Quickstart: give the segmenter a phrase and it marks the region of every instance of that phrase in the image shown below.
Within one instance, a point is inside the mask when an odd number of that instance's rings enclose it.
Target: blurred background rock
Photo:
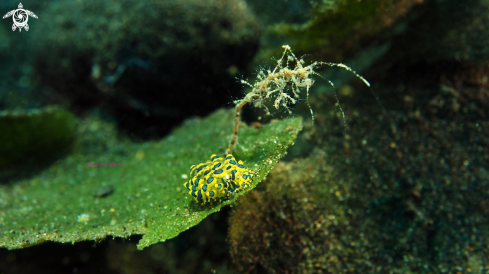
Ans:
[[[161,137],[184,119],[196,115],[203,116],[220,107],[228,106],[233,99],[240,95],[240,85],[234,78],[244,71],[257,50],[260,36],[260,26],[244,1],[151,1],[147,2],[122,0],[113,2],[95,1],[60,1],[45,5],[33,5],[28,7],[46,20],[35,20],[38,30],[24,34],[24,40],[19,40],[20,33],[12,33],[2,30],[0,44],[7,61],[12,67],[4,69],[13,81],[4,84],[1,100],[4,108],[15,108],[54,104],[62,104],[77,114],[83,116],[98,108],[116,121],[120,129],[132,137],[142,139]],[[15,49],[19,53],[19,45],[25,54],[11,54],[8,49]]]
[[[203,116],[220,107],[228,105],[231,99],[239,95],[239,85],[235,79],[239,72],[244,70],[258,48],[259,34],[259,25],[244,1],[140,1],[123,0],[114,2],[94,1],[62,1],[51,4],[43,14],[52,20],[39,21],[38,28],[43,30],[31,35],[33,49],[34,67],[39,76],[39,81],[50,88],[55,97],[64,99],[75,113],[81,114],[99,106],[115,118],[120,128],[133,137],[146,138],[160,137],[184,119],[196,115]]]

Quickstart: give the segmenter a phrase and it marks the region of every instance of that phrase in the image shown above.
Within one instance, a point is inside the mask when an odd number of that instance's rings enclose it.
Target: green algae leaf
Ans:
[[[197,224],[207,216],[234,202],[237,198],[249,191],[259,183],[285,154],[286,149],[294,143],[296,137],[302,126],[301,118],[292,118],[273,122],[258,129],[244,126],[240,130],[240,139],[234,154],[236,158],[245,162],[245,166],[257,172],[251,188],[235,195],[229,200],[217,205],[200,207],[196,204],[183,185],[188,179],[189,166],[205,161],[214,153],[223,155],[232,131],[234,111],[230,110],[220,110],[203,119],[196,118],[188,120],[170,135],[161,141],[136,144],[109,142],[109,147],[118,147],[114,149],[108,148],[104,155],[89,153],[83,149],[75,149],[76,153],[58,162],[32,178],[0,187],[0,247],[16,249],[38,244],[45,241],[66,242],[75,242],[85,240],[99,240],[109,236],[127,237],[134,234],[145,234],[138,245],[139,249],[176,236],[180,233]],[[94,132],[103,130],[104,126],[99,126]]]

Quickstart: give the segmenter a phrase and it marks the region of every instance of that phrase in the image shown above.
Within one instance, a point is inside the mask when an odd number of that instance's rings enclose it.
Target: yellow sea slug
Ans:
[[[212,204],[224,201],[230,198],[232,194],[236,193],[250,186],[253,178],[253,172],[250,170],[245,168],[242,161],[237,161],[232,154],[227,154],[224,158],[213,154],[207,162],[190,166],[190,180],[183,185],[189,190],[189,194],[193,196],[195,201],[200,205]]]

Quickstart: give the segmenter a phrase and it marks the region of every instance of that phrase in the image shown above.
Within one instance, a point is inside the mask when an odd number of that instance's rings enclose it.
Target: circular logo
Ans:
[[[14,21],[16,25],[20,27],[25,25],[27,23],[28,17],[28,16],[25,10],[21,9],[17,9],[19,10],[16,10],[13,16]]]

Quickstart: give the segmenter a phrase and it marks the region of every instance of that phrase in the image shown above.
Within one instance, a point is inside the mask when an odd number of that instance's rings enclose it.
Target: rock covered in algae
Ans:
[[[334,0],[332,1],[311,1],[311,7],[308,15],[309,19],[307,22],[301,24],[291,23],[279,23],[271,26],[271,32],[289,38],[291,47],[298,52],[303,52],[308,53],[315,52],[322,57],[319,59],[341,62],[344,58],[361,49],[363,44],[367,42],[383,31],[395,24],[399,19],[403,19],[408,12],[415,7],[424,2],[419,0],[375,0],[367,1],[345,0]]]
[[[242,0],[223,1],[219,0],[151,1],[119,0],[115,1],[61,1],[53,3],[45,10],[44,17],[53,19],[38,22],[42,32],[33,33],[34,59],[40,80],[68,99],[77,112],[96,106],[101,106],[116,116],[120,126],[133,134],[149,137],[161,136],[186,118],[197,115],[203,116],[229,102],[230,91],[238,91],[241,85],[234,80],[237,71],[243,71],[258,47],[259,27],[253,15]]]
[[[246,190],[232,196],[230,200],[211,206],[198,206],[182,185],[188,178],[189,166],[205,159],[213,153],[223,153],[232,132],[234,112],[230,110],[219,110],[204,119],[192,118],[162,141],[136,144],[121,140],[119,148],[112,146],[115,132],[102,122],[84,126],[91,121],[82,122],[80,129],[88,130],[96,140],[78,142],[73,153],[32,178],[20,180],[9,186],[0,186],[0,246],[10,249],[16,249],[38,244],[45,241],[70,242],[102,239],[108,235],[126,237],[136,234],[144,234],[138,245],[140,249],[161,241],[172,238],[198,223],[209,215],[232,203],[239,197],[246,194]],[[240,142],[234,155],[257,173],[249,189],[257,185],[285,154],[286,148],[292,144],[301,128],[301,118],[293,118],[274,122],[259,129],[243,126],[240,130]],[[93,143],[105,143],[103,152],[98,154],[93,151]],[[114,187],[109,195],[93,195],[108,186]],[[99,136],[99,131],[108,133]],[[89,153],[82,146],[88,146]]]
[[[297,145],[303,142],[312,143],[324,151],[320,157],[315,151],[305,159],[295,159],[290,163],[278,165],[264,183],[265,191],[256,190],[240,200],[230,219],[231,256],[240,270],[255,273],[304,273],[368,273],[372,272],[401,273],[449,273],[464,269],[473,273],[489,267],[485,258],[489,252],[488,245],[489,206],[487,202],[489,173],[485,164],[489,159],[488,116],[489,98],[484,80],[488,68],[473,68],[461,67],[459,73],[444,80],[441,90],[436,94],[413,84],[409,90],[431,95],[426,101],[413,94],[397,99],[397,104],[388,106],[388,116],[381,113],[375,100],[364,100],[370,95],[352,94],[355,100],[341,99],[347,118],[347,135],[341,112],[329,103],[336,97],[323,95],[311,98],[311,106],[315,110],[316,123],[301,136]]]
[[[67,153],[71,148],[76,132],[77,120],[75,116],[69,112],[63,109],[55,107],[50,107],[45,109],[32,110],[28,111],[4,111],[0,112],[0,178],[13,175],[23,170],[24,171],[36,166],[36,164],[40,164],[44,165]]]
[[[331,180],[331,167],[326,164],[327,155],[317,148],[309,158],[303,159],[297,159],[289,163],[280,163],[271,172],[263,184],[262,190],[255,189],[248,195],[239,200],[233,209],[229,221],[230,225],[229,232],[230,251],[232,259],[239,271],[250,273],[339,273],[345,268],[345,257],[356,255],[353,249],[358,248],[360,241],[348,243],[336,238],[339,233],[352,233],[351,229],[343,231],[344,227],[348,228],[348,209],[344,203],[344,198],[347,193],[340,181]]]

